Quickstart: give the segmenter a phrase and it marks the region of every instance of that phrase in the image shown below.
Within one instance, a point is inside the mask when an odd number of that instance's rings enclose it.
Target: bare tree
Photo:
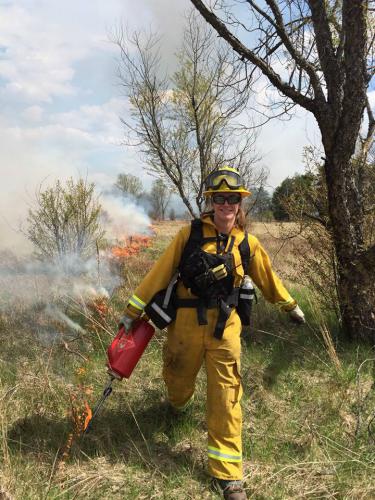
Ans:
[[[119,70],[121,84],[131,104],[131,120],[122,120],[130,134],[133,145],[135,136],[150,172],[167,182],[178,193],[191,215],[195,216],[196,210],[194,202],[200,211],[203,203],[202,187],[203,181],[210,171],[226,164],[238,168],[244,175],[246,182],[252,185],[264,181],[265,171],[255,172],[254,165],[257,158],[255,147],[256,134],[250,130],[250,119],[245,115],[250,93],[249,81],[236,57],[228,47],[219,41],[213,31],[192,13],[188,18],[182,45],[177,55],[179,65],[174,73],[161,76],[162,63],[158,47],[158,38],[150,34],[145,41],[140,34],[135,34],[128,40],[122,31],[115,37],[122,57]]]
[[[232,48],[246,66],[255,67],[283,99],[284,112],[294,105],[301,106],[313,114],[320,128],[324,153],[324,170],[327,188],[329,218],[338,265],[339,300],[342,321],[345,330],[351,338],[375,341],[375,246],[365,236],[366,216],[365,201],[366,189],[365,168],[367,156],[372,144],[375,126],[374,116],[369,104],[366,92],[374,71],[374,9],[369,8],[369,0],[266,0],[259,2],[252,0],[214,1],[210,10],[202,0],[190,0],[206,20]],[[243,42],[246,36],[247,44]]]
[[[152,185],[151,191],[149,196],[152,208],[151,216],[155,219],[161,220],[165,220],[166,211],[170,201],[172,194],[170,190],[166,185],[161,179],[155,179]]]
[[[144,190],[143,187],[142,182],[137,176],[130,174],[119,174],[116,181],[115,186],[123,195],[128,196],[130,195],[136,199],[142,196]]]

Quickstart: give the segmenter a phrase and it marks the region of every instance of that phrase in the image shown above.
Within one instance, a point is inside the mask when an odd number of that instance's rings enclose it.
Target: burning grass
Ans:
[[[112,246],[110,250],[113,257],[119,259],[124,259],[130,256],[136,255],[142,250],[149,247],[152,243],[152,239],[150,236],[138,235],[134,235],[124,238],[120,245]]]

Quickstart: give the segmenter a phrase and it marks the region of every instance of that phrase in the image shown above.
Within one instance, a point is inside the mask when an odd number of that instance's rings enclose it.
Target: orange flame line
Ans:
[[[84,423],[83,430],[84,432],[87,428],[92,418],[92,411],[87,402],[88,401],[84,401],[85,406],[87,414]]]
[[[142,248],[146,248],[150,246],[152,242],[151,236],[136,235],[132,235],[132,236],[124,238],[124,244],[120,246],[119,245],[112,247],[111,252],[113,256],[118,258],[122,258],[138,254]]]

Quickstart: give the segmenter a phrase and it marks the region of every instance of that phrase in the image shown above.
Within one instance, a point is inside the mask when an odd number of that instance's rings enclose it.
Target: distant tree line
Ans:
[[[266,222],[274,221],[289,221],[296,220],[296,214],[291,212],[289,208],[290,200],[295,199],[299,196],[306,197],[309,190],[318,189],[321,185],[322,179],[318,174],[309,172],[285,178],[275,189],[272,194],[262,186],[249,187],[252,195],[245,202],[244,208],[250,220]],[[191,214],[185,213],[177,214],[174,208],[169,208],[172,192],[161,179],[154,179],[149,193],[144,188],[142,182],[137,176],[130,174],[119,174],[115,186],[117,191],[140,204],[146,205],[148,214],[152,218],[158,220],[182,218],[189,218]],[[317,217],[323,208],[316,201],[315,208],[309,211]]]

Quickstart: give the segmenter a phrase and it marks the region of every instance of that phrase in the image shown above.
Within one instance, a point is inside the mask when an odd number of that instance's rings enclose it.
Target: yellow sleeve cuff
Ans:
[[[138,309],[136,309],[130,305],[128,304],[126,308],[125,314],[133,319],[137,319],[138,318],[142,315],[142,311]]]
[[[280,307],[280,309],[286,312],[288,312],[292,310],[297,306],[297,302],[293,299],[283,302],[278,302],[278,304]]]
[[[140,299],[140,298],[133,294],[131,298],[129,300],[128,304],[132,306],[132,307],[141,311],[143,311],[143,310],[146,305],[146,303]]]

